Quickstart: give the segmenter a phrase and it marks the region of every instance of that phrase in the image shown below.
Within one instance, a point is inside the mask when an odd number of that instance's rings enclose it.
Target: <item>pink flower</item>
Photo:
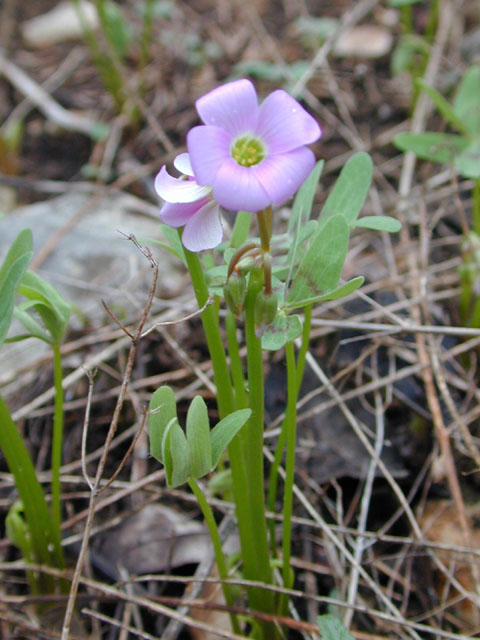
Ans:
[[[187,249],[194,252],[214,248],[222,241],[223,232],[220,217],[220,206],[211,198],[212,187],[198,185],[195,180],[188,153],[182,153],[174,159],[174,166],[183,174],[183,178],[175,178],[169,175],[164,165],[155,179],[155,189],[158,194],[165,202],[159,214],[162,221],[172,227],[185,227],[182,236],[182,242]]]
[[[213,199],[226,209],[257,212],[271,205],[280,205],[293,195],[305,180],[313,168],[315,161],[312,151],[304,146],[317,140],[321,134],[320,126],[303,108],[299,103],[283,90],[273,91],[259,107],[256,92],[252,83],[245,78],[218,87],[196,101],[197,110],[204,125],[195,127],[187,134],[187,145],[194,174],[197,185],[212,187]]]

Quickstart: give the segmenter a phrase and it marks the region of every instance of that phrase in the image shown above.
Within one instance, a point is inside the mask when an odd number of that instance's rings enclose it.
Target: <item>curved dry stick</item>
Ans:
[[[145,256],[149,260],[154,271],[152,282],[143,313],[135,333],[132,337],[129,353],[120,391],[109,428],[103,452],[98,465],[90,496],[90,498],[82,543],[73,576],[62,629],[61,640],[68,640],[82,571],[88,547],[91,529],[92,529],[95,512],[96,501],[101,489],[100,485],[110,447],[115,435],[124,401],[126,396],[136,354],[138,343],[140,339],[153,302],[158,278],[158,265],[153,258],[149,250],[139,245],[134,236],[130,236],[130,239]]]

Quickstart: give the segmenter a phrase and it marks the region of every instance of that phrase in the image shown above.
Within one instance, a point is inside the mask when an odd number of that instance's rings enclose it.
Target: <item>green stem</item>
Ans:
[[[282,459],[287,437],[287,417],[285,416],[275,450],[274,459],[270,468],[268,492],[268,510],[275,513],[278,481],[278,472]],[[306,355],[308,351],[311,327],[312,305],[307,305],[304,310],[304,323],[302,335],[302,342],[298,354],[296,371],[297,389],[297,397],[294,399],[296,404],[303,379],[306,359]],[[273,520],[269,520],[269,531],[271,550],[272,555],[276,558],[275,531],[275,524]]]
[[[266,252],[270,252],[270,243],[272,232],[272,208],[268,206],[267,208],[257,213],[257,220],[258,224],[262,250]]]
[[[245,323],[247,351],[247,361],[249,400],[252,415],[246,427],[247,446],[245,459],[249,489],[250,518],[253,537],[255,544],[255,552],[253,556],[248,558],[244,568],[246,578],[259,580],[267,584],[272,584],[272,573],[270,564],[265,510],[264,487],[263,440],[264,426],[264,388],[263,363],[261,343],[255,332],[255,303],[257,295],[262,286],[262,280],[252,273],[245,303]],[[250,605],[257,610],[273,613],[273,596],[271,592],[252,588]]]
[[[240,409],[248,407],[248,397],[246,391],[242,364],[236,332],[237,329],[235,316],[229,311],[227,311],[226,322],[227,339],[230,362],[235,393],[235,400],[236,408]]]
[[[310,342],[310,337],[312,313],[313,306],[310,304],[304,307],[304,320],[302,336],[302,341],[297,358],[297,371],[296,375],[297,379],[297,399],[300,391],[303,379],[307,354]]]
[[[62,384],[63,380],[60,345],[56,342],[53,346],[54,380],[55,395],[53,425],[51,463],[52,473],[52,503],[51,507],[52,517],[52,530],[58,538],[54,546],[57,565],[60,569],[64,567],[64,561],[62,548],[60,542],[61,520],[61,502],[60,495],[61,491],[60,474],[60,468],[62,460],[64,415],[63,405],[64,403],[64,397]]]
[[[8,408],[0,395],[0,448],[4,456],[10,471],[14,478],[15,485],[22,503],[30,536],[32,553],[36,562],[50,566],[54,565],[51,552],[51,546],[54,542],[51,517],[42,487],[37,478],[36,471],[29,453],[15,423],[12,419]],[[38,592],[46,594],[54,592],[54,579],[47,574],[41,573],[35,579],[38,585]]]
[[[230,585],[225,583],[228,577],[228,573],[224,553],[223,553],[221,541],[216,522],[211,508],[203,493],[195,479],[189,478],[188,483],[198,502],[201,509],[211,537],[219,576],[222,583],[222,588],[226,603],[228,607],[232,608],[234,604]],[[235,634],[240,634],[240,627],[236,615],[230,612],[229,614],[233,630]]]
[[[222,418],[233,412],[235,408],[233,390],[225,352],[220,332],[217,315],[213,306],[209,305],[203,311],[201,317],[212,362],[215,383],[217,391],[217,400],[220,417]],[[202,267],[199,259],[196,253],[185,250],[186,259],[197,301],[200,308],[206,304],[209,294]]]
[[[246,456],[244,452],[245,427],[233,440],[228,447],[229,460],[232,473],[233,491],[244,566],[248,566],[250,561],[254,563],[256,545],[255,528],[255,516],[250,507],[249,494],[249,481],[246,460],[250,454]],[[214,310],[212,305],[206,307],[201,316],[214,372],[214,380],[217,391],[217,401],[220,417],[224,418],[236,409],[235,400],[224,347],[221,338],[217,315]],[[197,254],[184,250],[195,293],[199,307],[203,307],[208,299],[208,289],[200,262]],[[253,599],[250,593],[254,589],[249,589],[249,599]],[[257,575],[252,579],[259,579]]]
[[[288,399],[285,420],[287,439],[287,445],[283,513],[282,557],[283,569],[282,575],[283,579],[283,584],[285,588],[291,588],[291,581],[290,560],[291,556],[291,527],[293,500],[293,491],[295,462],[297,402],[298,390],[297,374],[295,361],[294,342],[288,342],[285,347],[287,367],[287,395]],[[280,611],[286,610],[286,596],[282,596],[281,600]]]
[[[473,229],[476,234],[480,235],[480,178],[475,178],[474,182],[473,191]]]

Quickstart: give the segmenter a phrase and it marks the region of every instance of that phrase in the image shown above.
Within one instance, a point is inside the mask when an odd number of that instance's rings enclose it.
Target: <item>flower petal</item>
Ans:
[[[312,143],[320,137],[321,129],[312,116],[306,112],[298,102],[283,90],[277,90],[270,94],[260,106],[257,126],[255,132],[267,145],[270,153],[274,154],[287,152],[304,145]]]
[[[230,152],[231,136],[224,130],[218,127],[210,126],[197,126],[189,131],[187,137],[187,145],[196,181],[202,185],[213,185],[217,172],[224,161],[230,157]]]
[[[159,213],[159,216],[162,221],[169,226],[174,227],[179,227],[184,225],[206,204],[211,201],[209,198],[203,198],[194,202],[186,203],[165,203]]]
[[[177,156],[174,160],[174,165],[177,170],[181,173],[190,177],[194,177],[194,175],[190,160],[189,153],[182,153]]]
[[[184,203],[193,202],[203,197],[207,196],[210,192],[210,188],[205,186],[200,186],[193,180],[183,180],[175,178],[169,175],[164,165],[155,179],[154,186],[157,193],[161,198],[167,202],[174,203]]]
[[[261,210],[273,202],[257,178],[253,167],[249,168],[240,166],[232,159],[227,159],[222,165],[217,174],[213,187],[213,197],[221,206],[227,209],[236,211],[241,210],[256,212]]]
[[[233,136],[240,133],[254,130],[257,119],[258,103],[255,89],[252,83],[246,79],[241,79],[218,87],[196,101],[196,106],[199,116],[205,124],[221,127]]]
[[[270,198],[270,202],[274,205],[280,205],[295,193],[311,172],[315,163],[315,157],[312,151],[305,147],[301,147],[287,153],[267,157],[262,163],[251,168],[255,173],[256,177]]]
[[[220,211],[217,203],[213,201],[209,201],[188,221],[183,232],[182,241],[185,247],[191,251],[196,252],[216,247],[221,242],[223,235],[223,231],[220,218]]]

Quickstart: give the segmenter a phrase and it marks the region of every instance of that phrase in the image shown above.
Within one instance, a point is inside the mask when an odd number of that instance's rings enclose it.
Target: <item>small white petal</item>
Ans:
[[[217,246],[221,243],[223,232],[220,218],[219,207],[216,202],[210,201],[190,218],[186,224],[182,236],[182,241],[185,247],[189,250],[195,252],[213,248]]]
[[[188,176],[193,177],[194,174],[190,160],[190,157],[188,153],[182,153],[177,156],[174,161],[174,165],[177,170],[181,173]]]
[[[192,180],[184,180],[175,178],[169,175],[164,166],[156,177],[154,184],[157,193],[164,201],[172,203],[184,203],[193,202],[207,196],[211,193],[211,187],[206,186],[202,187]]]

